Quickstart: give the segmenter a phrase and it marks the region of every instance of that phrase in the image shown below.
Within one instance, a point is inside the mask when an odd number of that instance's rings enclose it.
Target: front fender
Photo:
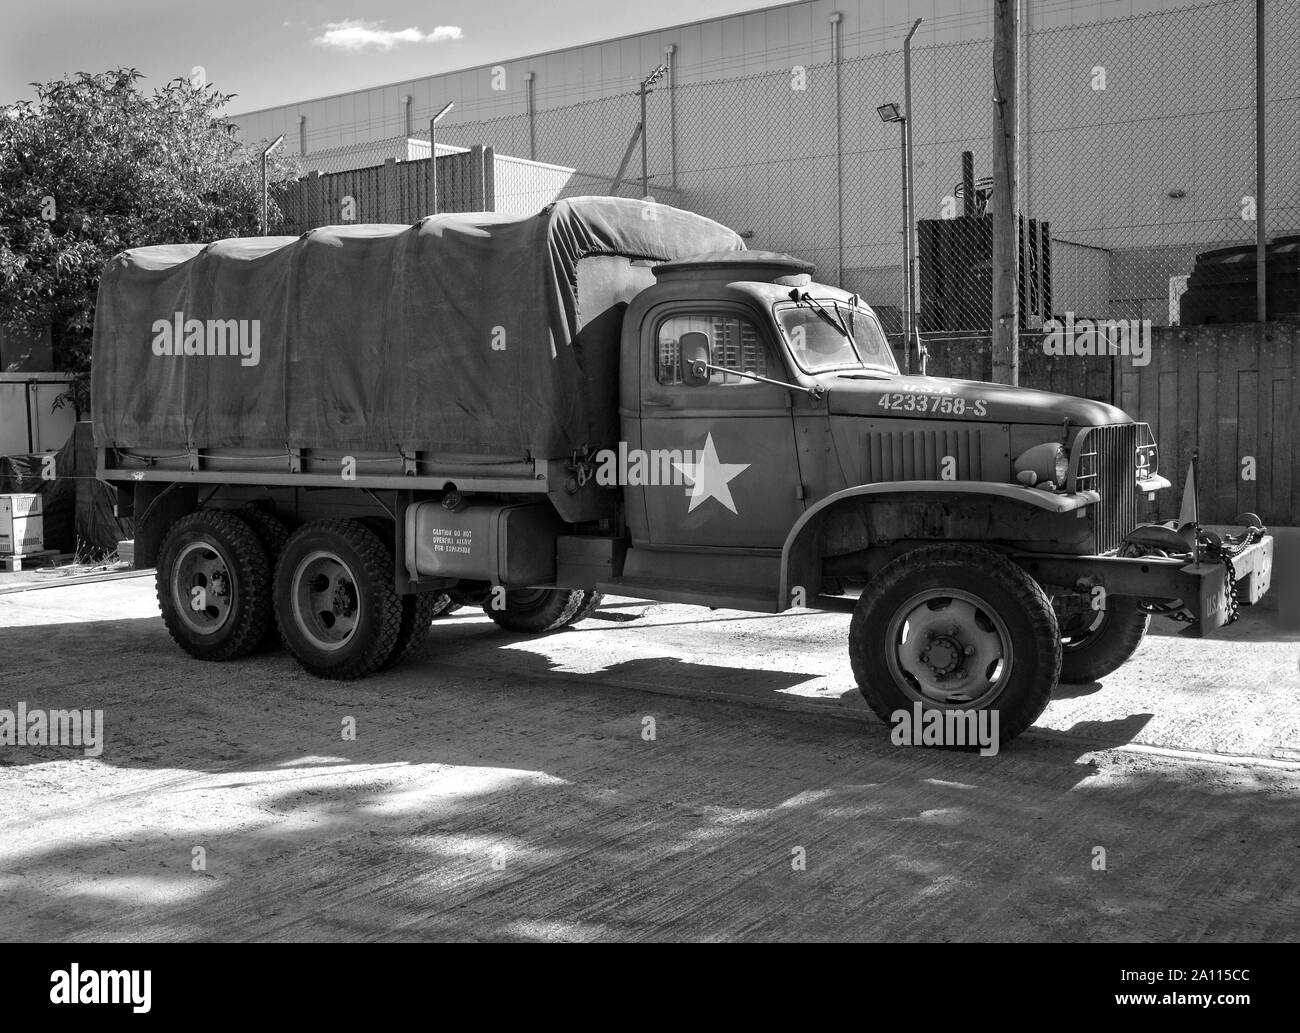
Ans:
[[[910,480],[857,485],[831,494],[804,512],[788,533],[782,549],[779,601],[783,609],[796,604],[792,600],[795,587],[804,586],[803,598],[806,604],[820,592],[820,550],[818,546],[818,533],[827,515],[844,505],[865,500],[890,503],[958,501],[975,499],[1029,506],[1055,516],[1081,511],[1087,506],[1100,501],[1098,493],[1090,490],[1074,493],[1058,493],[1002,482],[972,481]],[[807,591],[810,585],[818,585],[818,592]]]

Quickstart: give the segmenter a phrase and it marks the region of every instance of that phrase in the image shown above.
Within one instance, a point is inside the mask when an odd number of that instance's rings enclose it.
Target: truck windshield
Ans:
[[[785,305],[778,308],[777,316],[795,359],[801,369],[809,373],[839,369],[868,367],[893,372],[898,372],[890,348],[875,318],[869,311],[830,299],[815,299],[812,304]]]

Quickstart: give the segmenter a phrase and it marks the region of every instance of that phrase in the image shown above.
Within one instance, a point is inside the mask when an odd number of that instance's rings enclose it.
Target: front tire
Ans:
[[[1086,684],[1100,679],[1114,672],[1130,658],[1141,643],[1149,626],[1150,616],[1140,609],[1136,597],[1108,596],[1106,608],[1095,612],[1091,611],[1069,618],[1061,624],[1062,644],[1062,661],[1060,681],[1072,684]]]
[[[1047,706],[1061,670],[1061,645],[1054,612],[1041,587],[1018,567],[996,552],[975,546],[956,544],[919,547],[891,561],[868,584],[856,605],[850,628],[850,660],[860,691],[877,716],[889,724],[895,711],[911,712],[917,702],[924,710],[997,710],[999,739],[1009,741],[1033,723]]]
[[[403,605],[394,587],[394,555],[375,531],[353,520],[332,519],[307,523],[291,535],[277,564],[274,594],[277,620],[284,643],[306,670],[317,677],[342,680],[360,678],[376,670],[392,653],[401,630]]]
[[[573,626],[588,618],[599,606],[603,600],[603,594],[595,591],[583,591],[584,598],[578,608],[566,622],[566,626]]]
[[[270,564],[265,550],[250,527],[230,511],[208,510],[185,515],[170,528],[161,546],[156,573],[157,597],[164,622],[172,639],[188,654],[204,661],[224,661],[250,654],[273,628]]]
[[[501,591],[494,589],[488,593],[482,605],[488,616],[501,627],[511,631],[529,634],[540,634],[555,630],[569,623],[585,602],[588,594],[581,590],[525,589],[504,591],[504,599]]]
[[[436,604],[431,615],[431,619],[448,616],[461,608],[451,597],[449,593],[436,593]]]

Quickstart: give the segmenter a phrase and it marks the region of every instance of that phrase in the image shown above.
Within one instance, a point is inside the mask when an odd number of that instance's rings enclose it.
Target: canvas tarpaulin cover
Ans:
[[[518,458],[563,457],[579,448],[611,445],[610,403],[591,394],[616,391],[616,383],[595,383],[585,375],[584,358],[573,342],[589,314],[578,311],[577,264],[588,255],[617,255],[659,261],[745,247],[738,234],[712,221],[671,207],[617,198],[591,197],[559,201],[530,218],[483,213],[430,216],[416,225],[331,225],[297,237],[238,238],[205,245],[167,245],[135,249],[116,256],[105,268],[97,301],[92,368],[93,423],[96,446],[178,449],[254,448],[277,454],[288,448],[425,451]]]

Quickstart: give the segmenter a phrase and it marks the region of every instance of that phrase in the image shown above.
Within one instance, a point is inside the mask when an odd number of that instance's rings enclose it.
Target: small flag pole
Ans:
[[[1199,563],[1199,547],[1200,525],[1197,475],[1199,464],[1199,448],[1193,448],[1184,486],[1177,524],[1179,531],[1191,524],[1193,530],[1193,550],[1194,562]]]
[[[1199,564],[1199,541],[1201,530],[1199,518],[1199,491],[1197,481],[1197,475],[1199,467],[1199,448],[1193,448],[1191,462],[1192,499],[1193,511],[1194,539],[1194,563]]]

